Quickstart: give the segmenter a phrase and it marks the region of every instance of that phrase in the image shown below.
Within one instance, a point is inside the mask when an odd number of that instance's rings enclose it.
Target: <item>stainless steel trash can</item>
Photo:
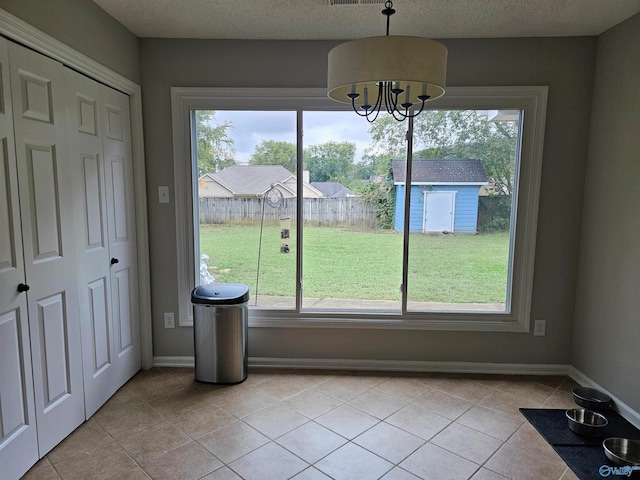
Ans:
[[[247,285],[215,283],[215,284],[198,286],[192,292],[191,299],[193,306],[194,332],[195,374],[196,381],[219,384],[234,384],[242,382],[247,378],[248,370],[247,336],[248,332],[248,311],[249,289]]]

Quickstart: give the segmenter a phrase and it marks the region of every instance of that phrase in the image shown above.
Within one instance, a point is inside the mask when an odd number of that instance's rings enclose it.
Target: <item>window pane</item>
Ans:
[[[200,283],[241,283],[249,286],[251,294],[250,306],[294,308],[296,275],[296,218],[296,113],[289,111],[200,111],[195,112],[195,142],[197,146],[199,233],[199,259]]]
[[[508,312],[511,248],[512,216],[519,151],[520,111],[441,110],[425,112],[415,119],[410,208],[410,229],[408,268],[407,309],[414,311],[481,311]],[[395,161],[393,165],[394,181],[396,185],[396,229],[401,230],[404,212],[406,166],[404,161]]]
[[[400,286],[402,273],[402,234],[394,231],[392,222],[393,186],[390,175],[391,155],[378,153],[370,134],[370,125],[363,119],[354,118],[354,112],[321,111],[305,111],[303,115],[304,135],[304,179],[310,183],[305,189],[303,223],[303,308],[318,310],[343,310],[400,311],[401,302]]]

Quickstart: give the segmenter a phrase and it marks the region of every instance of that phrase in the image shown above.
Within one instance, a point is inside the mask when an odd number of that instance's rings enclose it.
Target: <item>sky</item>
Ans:
[[[228,132],[234,140],[238,163],[248,163],[256,145],[265,140],[285,141],[296,144],[296,111],[234,111],[216,110],[215,119],[217,123],[231,122],[234,128]],[[303,120],[304,147],[329,141],[344,141],[355,142],[357,151],[355,161],[360,161],[365,150],[370,145],[370,137],[368,133],[369,123],[363,118],[357,117],[353,111],[314,111],[304,113]]]

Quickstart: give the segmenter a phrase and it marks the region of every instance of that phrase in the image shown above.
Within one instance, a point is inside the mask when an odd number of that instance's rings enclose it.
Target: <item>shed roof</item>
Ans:
[[[412,183],[445,183],[454,184],[467,183],[482,184],[488,182],[488,177],[480,161],[476,159],[413,159],[412,164]],[[405,184],[406,176],[406,166],[404,160],[393,160],[392,165],[394,183]]]
[[[275,183],[282,183],[294,175],[284,167],[279,165],[233,165],[213,174],[209,174],[211,177],[219,181],[229,188],[236,195],[259,195],[265,192]]]

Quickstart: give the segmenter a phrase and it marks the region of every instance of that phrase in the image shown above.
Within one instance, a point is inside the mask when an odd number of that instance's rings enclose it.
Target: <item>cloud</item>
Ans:
[[[228,132],[234,140],[239,163],[248,163],[249,159],[255,148],[261,141],[266,140],[284,141],[292,143],[296,142],[296,112],[288,111],[231,111],[217,110],[215,120],[219,123],[230,122],[234,128]]]
[[[235,146],[239,163],[247,163],[256,146],[263,140],[285,141],[292,143],[296,143],[296,111],[233,111],[217,110],[215,116],[216,123],[223,123],[228,120],[234,127],[229,133],[235,142]],[[355,142],[357,148],[356,161],[360,160],[365,148],[371,143],[368,132],[369,124],[365,119],[359,118],[351,111],[308,111],[303,114],[304,145],[307,146],[332,141],[344,141]]]

